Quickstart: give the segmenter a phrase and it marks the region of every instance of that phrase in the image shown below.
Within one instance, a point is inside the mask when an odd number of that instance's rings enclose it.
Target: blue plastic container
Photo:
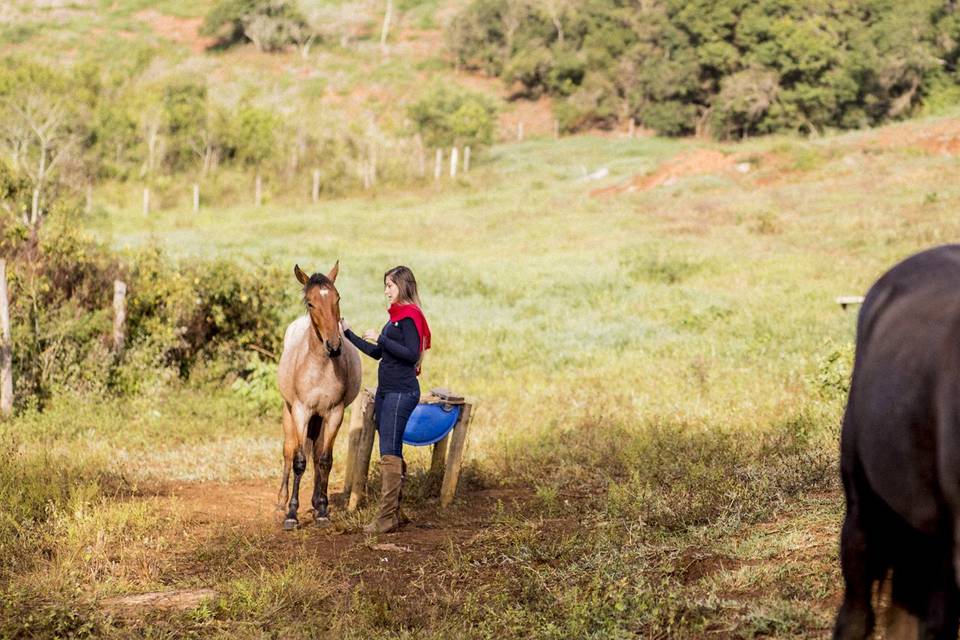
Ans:
[[[462,405],[430,404],[418,404],[412,413],[405,428],[403,438],[404,444],[415,446],[424,446],[433,444],[444,438],[452,429],[458,421]]]

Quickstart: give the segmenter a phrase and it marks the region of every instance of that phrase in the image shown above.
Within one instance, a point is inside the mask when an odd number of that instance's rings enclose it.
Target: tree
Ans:
[[[37,65],[11,62],[0,76],[0,109],[0,143],[14,164],[14,169],[29,180],[32,188],[32,199],[29,222],[34,228],[41,222],[44,193],[54,181],[60,168],[77,150],[80,138],[77,114],[71,110],[65,78]]]
[[[492,143],[495,123],[496,107],[486,96],[460,88],[452,88],[442,84],[434,84],[415,102],[408,107],[408,115],[428,146],[441,147],[456,145],[470,145],[478,147]]]
[[[268,52],[281,50],[292,43],[309,50],[309,42],[312,42],[312,29],[297,5],[293,0],[220,0],[205,17],[201,32],[206,35],[218,36],[226,46],[249,40],[261,51]]]

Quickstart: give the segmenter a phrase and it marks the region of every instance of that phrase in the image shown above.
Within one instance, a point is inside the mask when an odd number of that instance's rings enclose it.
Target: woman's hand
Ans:
[[[341,317],[340,322],[340,326],[343,332],[350,330],[350,325],[346,319]]]
[[[377,342],[379,335],[376,331],[372,330],[368,330],[362,335],[363,339],[372,342]]]

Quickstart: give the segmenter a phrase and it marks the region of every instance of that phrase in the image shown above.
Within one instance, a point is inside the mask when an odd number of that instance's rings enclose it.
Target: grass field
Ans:
[[[531,139],[478,152],[468,175],[399,186],[389,180],[363,194],[310,203],[307,187],[268,173],[264,207],[225,205],[251,199],[252,177],[228,166],[206,180],[202,211],[191,211],[192,175],[156,178],[153,213],[142,215],[140,182],[96,184],[92,212],[75,223],[116,250],[155,246],[178,258],[226,258],[242,265],[273,264],[291,275],[278,299],[297,299],[293,265],[324,272],[339,258],[342,313],[360,330],[383,323],[382,273],[402,263],[416,272],[434,337],[421,387],[445,386],[470,396],[476,408],[458,500],[440,511],[425,449],[406,450],[412,474],[404,495],[413,523],[397,534],[368,539],[360,531],[372,507],[352,515],[334,498],[331,527],[282,532],[273,510],[281,459],[280,415],[270,359],[259,360],[256,398],[200,365],[189,381],[151,371],[139,395],[123,398],[65,394],[0,424],[0,638],[255,638],[333,636],[348,638],[817,638],[827,636],[841,595],[837,539],[843,508],[837,470],[839,424],[851,362],[856,312],[834,303],[837,295],[860,294],[898,258],[960,237],[960,120],[928,119],[811,140],[777,137],[724,145],[696,141],[585,135],[554,140],[549,100],[502,102],[498,138],[511,138],[522,120]],[[125,64],[151,53],[142,86],[162,77],[202,77],[217,102],[229,105],[250,93],[262,107],[322,114],[313,128],[376,126],[389,135],[406,135],[405,106],[430,79],[457,82],[502,99],[507,90],[499,81],[458,72],[443,57],[441,25],[461,0],[403,0],[385,56],[377,42],[382,3],[325,2],[346,38],[319,41],[306,58],[293,50],[266,56],[247,46],[211,51],[196,29],[213,0],[76,0],[41,3],[17,0],[0,10],[0,52],[60,66],[87,60]],[[331,493],[342,487],[346,438],[341,434],[334,457]],[[364,384],[375,385],[376,368],[365,360]],[[165,601],[131,600],[158,591]],[[374,471],[368,498],[380,489]],[[285,321],[303,312],[290,305]]]
[[[28,413],[0,427],[0,437],[10,442],[0,491],[22,509],[2,511],[10,536],[0,542],[0,636],[269,637],[333,632],[348,637],[824,637],[841,593],[836,552],[842,505],[836,475],[838,425],[851,358],[855,312],[838,308],[834,296],[861,293],[894,261],[918,249],[957,238],[958,160],[929,150],[927,140],[954,126],[950,120],[930,120],[819,140],[765,139],[724,147],[655,139],[569,138],[495,147],[471,173],[453,182],[319,203],[189,211],[186,204],[144,217],[136,208],[106,208],[82,224],[117,248],[157,244],[178,256],[226,256],[245,263],[265,261],[292,270],[293,264],[325,271],[339,258],[343,314],[359,329],[382,321],[381,274],[401,262],[416,272],[435,339],[421,383],[466,392],[477,404],[461,497],[444,513],[429,492],[427,451],[409,451],[414,472],[408,494],[415,525],[373,541],[358,532],[363,519],[334,504],[332,528],[282,533],[272,514],[280,457],[279,412],[258,412],[230,389],[212,384],[175,384],[131,401],[60,398],[44,413]],[[694,167],[653,189],[591,197],[590,192],[707,151],[730,155],[730,169],[700,172]],[[214,589],[215,596],[174,609],[118,604],[116,598],[147,591]],[[342,484],[344,438],[339,439],[331,485]],[[581,179],[600,166],[611,171],[601,182]],[[365,382],[374,384],[375,368],[365,361]]]

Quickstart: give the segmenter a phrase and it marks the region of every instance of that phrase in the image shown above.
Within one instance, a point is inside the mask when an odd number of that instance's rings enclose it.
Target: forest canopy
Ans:
[[[472,0],[450,23],[445,36],[459,66],[499,76],[521,97],[553,96],[559,120],[566,130],[612,125],[629,117],[664,135],[708,133],[722,139],[784,131],[817,133],[827,128],[858,128],[908,116],[922,105],[952,102],[959,96],[957,66],[960,19],[953,2],[924,0],[905,3],[886,0],[483,0]]]

